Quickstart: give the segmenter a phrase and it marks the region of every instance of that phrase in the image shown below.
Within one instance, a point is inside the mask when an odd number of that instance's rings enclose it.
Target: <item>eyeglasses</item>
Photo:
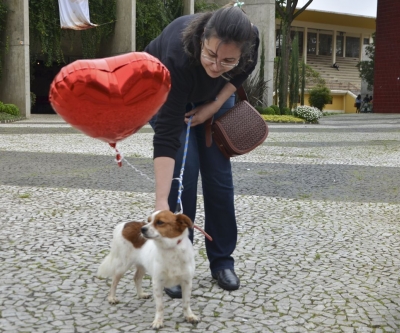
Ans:
[[[208,63],[217,64],[217,63],[216,59],[206,55],[202,52],[201,55]],[[234,64],[223,62],[222,61],[218,63],[225,68],[229,68],[231,69],[235,67],[240,63],[238,62]]]

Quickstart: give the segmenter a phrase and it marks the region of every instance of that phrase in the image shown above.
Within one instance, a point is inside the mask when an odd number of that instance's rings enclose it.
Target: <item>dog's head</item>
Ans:
[[[193,228],[193,223],[189,217],[183,214],[175,214],[170,211],[165,210],[154,212],[148,219],[148,224],[144,225],[141,229],[142,234],[145,238],[150,239],[156,240],[165,238],[169,239],[178,240],[188,236],[188,228]]]

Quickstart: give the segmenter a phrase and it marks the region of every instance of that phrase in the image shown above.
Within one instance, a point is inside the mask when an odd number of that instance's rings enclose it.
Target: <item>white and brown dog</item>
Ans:
[[[99,267],[97,275],[101,277],[112,277],[112,283],[108,298],[109,303],[113,304],[118,303],[116,296],[117,284],[122,277],[132,266],[136,266],[136,272],[134,278],[138,298],[146,298],[150,296],[142,291],[142,279],[147,271],[152,277],[153,293],[156,305],[156,313],[152,326],[153,330],[163,327],[163,288],[181,285],[184,316],[188,322],[196,323],[200,320],[192,311],[190,307],[190,300],[195,267],[194,253],[192,244],[188,238],[189,228],[193,228],[193,222],[185,214],[174,214],[169,211],[157,211],[149,217],[149,223],[139,222],[128,222],[117,225],[114,231],[110,252]]]

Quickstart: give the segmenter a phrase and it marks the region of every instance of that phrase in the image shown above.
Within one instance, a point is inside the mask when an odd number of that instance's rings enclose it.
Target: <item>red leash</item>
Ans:
[[[200,231],[209,241],[213,241],[212,237],[208,234],[201,228],[194,224],[194,228]]]

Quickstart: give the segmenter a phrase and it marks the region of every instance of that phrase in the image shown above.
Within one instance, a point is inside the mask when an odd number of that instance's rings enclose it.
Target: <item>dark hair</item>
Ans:
[[[236,43],[241,50],[241,57],[238,65],[228,73],[236,74],[242,72],[247,65],[252,59],[256,35],[249,19],[242,9],[232,3],[212,12],[198,14],[188,25],[183,32],[183,39],[184,50],[195,63],[199,63],[201,54],[201,45],[204,40],[213,37],[220,39],[222,43]]]

